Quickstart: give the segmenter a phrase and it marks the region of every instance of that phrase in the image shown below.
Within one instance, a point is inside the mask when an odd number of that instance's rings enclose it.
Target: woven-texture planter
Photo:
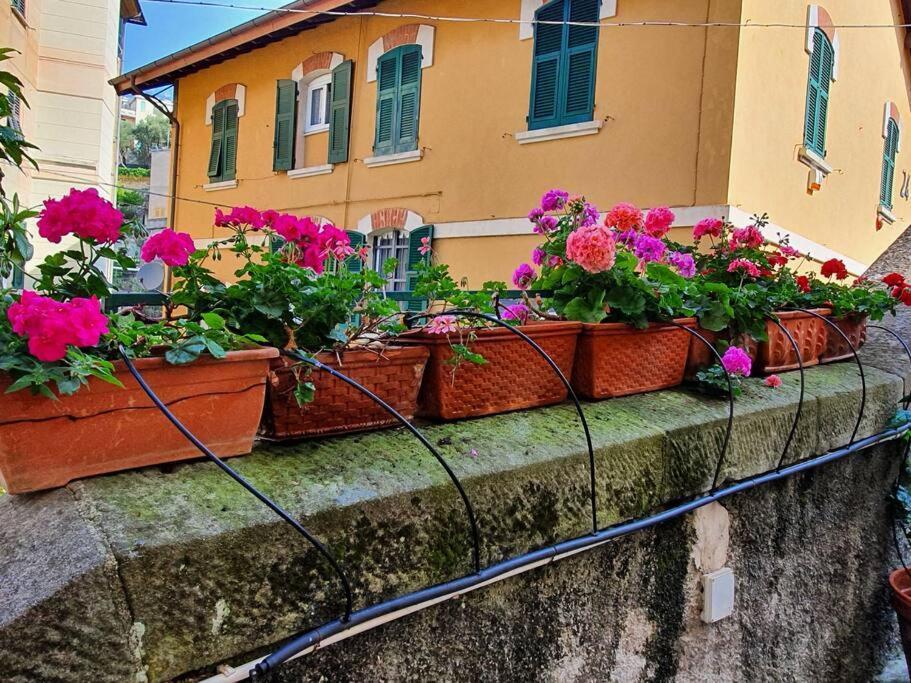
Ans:
[[[431,353],[420,394],[418,415],[438,420],[450,420],[489,415],[555,404],[566,399],[568,391],[554,371],[532,346],[510,331],[502,328],[477,329],[477,339],[467,344],[471,351],[481,354],[487,362],[481,366],[464,360],[456,367],[450,362],[454,355],[450,345],[459,343],[459,334],[437,335],[419,331],[406,335],[410,341],[425,345]],[[517,328],[534,340],[554,361],[568,379],[572,372],[577,340],[581,324],[574,322],[539,322]],[[466,340],[469,333],[462,332]]]
[[[843,332],[855,349],[860,349],[866,340],[867,332],[867,315],[847,315],[840,317],[828,316],[830,320]],[[826,347],[819,360],[821,364],[830,363],[844,360],[853,359],[853,353],[846,340],[832,328],[827,326],[827,342]]]
[[[576,393],[589,399],[602,399],[652,391],[679,385],[683,380],[692,334],[675,326],[663,324],[652,324],[641,330],[622,323],[585,323],[580,335],[572,381]],[[676,321],[682,324],[693,324],[692,318]]]
[[[313,369],[305,379],[317,387],[313,402],[299,406],[294,396],[296,381],[292,368],[294,360],[283,357],[272,361],[266,406],[260,432],[264,437],[279,440],[331,435],[397,426],[399,421],[363,392],[322,370]],[[416,410],[418,393],[429,353],[425,348],[418,346],[389,346],[380,352],[371,350],[348,350],[341,353],[320,353],[315,357],[321,362],[354,380],[375,394],[407,419],[413,418]],[[298,372],[308,375],[308,366],[297,363]]]
[[[818,364],[820,356],[826,348],[828,335],[826,323],[818,317],[802,311],[780,311],[775,314],[794,339],[799,349],[804,367],[810,367]],[[780,327],[771,321],[766,321],[766,331],[768,340],[760,344],[758,356],[754,365],[754,373],[772,374],[797,369],[799,364],[792,345]],[[819,315],[829,315],[830,309],[813,309]]]
[[[685,377],[689,380],[694,379],[697,372],[716,364],[718,360],[708,347],[697,338],[693,337],[690,342]],[[723,339],[730,342],[730,335],[726,330],[715,332],[694,325],[693,329],[717,348],[718,341]],[[758,343],[747,334],[741,334],[733,344],[745,350],[750,357],[755,359],[758,351]]]
[[[902,645],[907,664],[911,668],[911,577],[906,569],[901,568],[892,571],[889,577],[889,583],[891,591],[891,603],[896,613]]]
[[[23,391],[2,394],[10,380],[0,372],[0,484],[11,493],[23,493],[62,486],[75,479],[128,469],[201,457],[200,453],[155,407],[121,362],[116,362],[115,372],[125,389],[94,379],[74,395],[55,401]],[[250,452],[262,412],[269,361],[279,353],[275,348],[230,352],[221,360],[204,357],[188,365],[172,366],[161,358],[138,359],[134,362],[141,375],[172,412],[196,436],[219,457],[239,456]]]

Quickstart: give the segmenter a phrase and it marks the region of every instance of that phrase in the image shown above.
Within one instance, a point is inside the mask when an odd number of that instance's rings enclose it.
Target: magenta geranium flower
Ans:
[[[546,256],[546,254],[542,248],[536,247],[532,253],[532,260],[534,264],[539,266],[543,264]]]
[[[605,219],[605,225],[616,228],[619,232],[624,232],[628,230],[639,230],[643,222],[643,216],[641,210],[629,203],[617,203],[608,213]]]
[[[545,212],[549,212],[559,210],[563,208],[569,198],[569,193],[565,191],[557,189],[552,189],[545,193],[541,200],[541,209]]]
[[[661,239],[645,234],[638,235],[634,249],[636,256],[646,262],[656,262],[662,259],[666,251],[666,245]]]
[[[143,261],[150,262],[158,258],[166,264],[173,267],[183,266],[187,264],[190,256],[196,249],[192,238],[189,234],[176,232],[169,227],[154,234],[143,244],[140,256]]]
[[[670,229],[675,219],[675,215],[668,207],[657,207],[650,210],[646,216],[644,226],[645,232],[654,237],[661,238],[665,236]]]
[[[722,358],[722,364],[727,372],[733,375],[737,375],[747,377],[751,372],[752,360],[748,354],[741,348],[736,346],[732,346],[727,349]]]
[[[525,324],[527,322],[530,312],[528,306],[522,303],[518,303],[512,305],[506,306],[502,316],[504,320],[513,320],[517,321],[521,324]]]
[[[108,319],[102,312],[97,298],[75,298],[67,302],[60,302],[48,297],[41,296],[32,291],[24,291],[18,302],[11,304],[6,313],[15,334],[27,339],[29,352],[39,360],[45,362],[56,362],[66,357],[68,346],[89,347],[98,345],[101,335],[108,333]]]
[[[99,243],[112,243],[118,241],[123,221],[123,214],[110,203],[99,195],[97,189],[78,190],[74,188],[67,194],[58,200],[50,199],[44,201],[44,208],[39,215],[37,223],[39,234],[50,242],[59,243],[64,235],[72,234],[84,239],[92,239]]]
[[[698,240],[706,235],[713,237],[719,237],[722,232],[724,224],[723,221],[717,218],[707,218],[702,220],[701,220],[694,226],[693,233],[694,239]]]
[[[759,248],[764,242],[764,238],[759,229],[754,226],[750,226],[742,228],[736,229],[732,232],[731,243],[732,247],[742,246],[750,248]]]
[[[616,256],[615,234],[603,226],[597,225],[592,225],[578,228],[568,236],[566,244],[566,255],[569,260],[577,264],[590,273],[597,273],[607,271],[615,264]]]
[[[527,290],[537,275],[534,270],[528,263],[523,263],[515,269],[512,280],[517,289]]]
[[[549,215],[544,215],[536,222],[533,228],[533,231],[538,234],[547,234],[557,229],[558,224],[558,220],[555,216]]]
[[[262,228],[266,225],[266,220],[261,212],[250,206],[234,207],[227,215],[216,207],[215,214],[215,225],[218,227],[230,227],[235,228],[248,227],[254,230],[258,230]],[[269,216],[270,219],[277,217],[275,211],[270,211]]]
[[[668,257],[668,263],[676,268],[679,274],[686,278],[691,278],[695,275],[696,269],[694,259],[691,254],[683,252],[671,252]]]

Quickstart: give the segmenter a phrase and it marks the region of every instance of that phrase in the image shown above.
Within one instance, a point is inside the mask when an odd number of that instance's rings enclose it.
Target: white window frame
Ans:
[[[383,286],[383,291],[408,291],[408,258],[410,246],[409,232],[401,229],[393,229],[373,233],[370,237],[371,257],[373,269],[382,274],[383,263],[389,258],[396,258],[398,262],[396,271],[387,277],[387,284]],[[381,245],[381,241],[387,242]]]
[[[307,85],[304,113],[304,133],[308,134],[321,132],[329,130],[328,109],[329,104],[330,88],[332,76],[328,73],[317,77],[310,81]],[[312,103],[313,93],[319,90],[323,90],[323,105],[321,109],[321,113],[325,120],[323,122],[316,124],[311,123]]]

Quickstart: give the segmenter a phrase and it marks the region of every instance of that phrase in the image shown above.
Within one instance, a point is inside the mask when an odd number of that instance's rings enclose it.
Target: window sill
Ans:
[[[519,132],[514,135],[516,141],[520,144],[527,144],[546,141],[597,134],[603,125],[603,121],[599,119],[595,120],[559,126]]]
[[[307,167],[289,170],[286,175],[291,179],[302,178],[321,175],[333,173],[334,164],[326,164],[326,165]]]
[[[892,210],[887,207],[883,205],[879,205],[877,211],[879,217],[886,223],[890,225],[897,221],[897,217],[893,214]]]
[[[423,150],[419,149],[406,152],[364,158],[363,163],[369,167],[375,167],[400,164],[418,161],[423,157]]]
[[[798,154],[798,158],[800,162],[821,173],[823,177],[827,176],[834,168],[822,157],[815,152],[801,145]]]
[[[324,133],[329,131],[329,126],[327,125],[323,127],[305,130],[304,135],[306,137],[317,134]]]
[[[208,192],[231,189],[237,188],[239,182],[235,179],[233,180],[214,182],[203,185],[203,189]]]

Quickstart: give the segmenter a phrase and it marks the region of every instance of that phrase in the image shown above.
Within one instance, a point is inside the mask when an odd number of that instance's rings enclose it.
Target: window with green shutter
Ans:
[[[430,225],[426,225],[415,229],[409,233],[408,267],[408,290],[413,291],[416,284],[417,278],[416,268],[419,263],[427,263],[429,259],[429,254],[421,254],[422,240],[428,238],[428,244],[432,242],[433,236],[434,226]],[[407,302],[406,306],[406,310],[411,311],[423,311],[427,306],[428,301],[421,299],[412,299]]]
[[[208,166],[208,176],[212,182],[218,182],[231,180],[235,178],[236,168],[238,104],[235,99],[221,101],[215,104],[212,111],[212,138]]]
[[[583,122],[592,120],[594,109],[594,91],[599,27],[594,25],[588,26],[578,24],[597,24],[599,19],[600,0],[551,0],[535,13],[535,27],[530,110],[528,118],[529,130]]]
[[[823,31],[817,27],[814,34],[812,55],[810,59],[805,124],[804,147],[825,158],[826,151],[825,142],[830,86],[832,79],[835,56],[833,46]]]
[[[352,60],[346,60],[337,66],[332,72],[330,91],[329,136],[328,163],[332,164],[347,162],[348,158],[350,118],[353,80],[353,64]]]
[[[900,131],[895,119],[889,118],[887,128],[887,133],[884,145],[882,168],[881,175],[880,198],[880,204],[889,209],[893,209],[892,195],[893,197],[893,184],[895,171],[896,157],[898,149]]]
[[[277,80],[276,89],[276,109],[274,127],[273,154],[273,171],[286,171],[292,169],[294,158],[295,126],[297,111],[297,85],[295,81],[288,79]]]
[[[377,62],[377,101],[376,124],[374,151],[376,155],[392,154],[417,150],[420,99],[422,49],[420,45],[411,44],[398,47],[384,54]]]
[[[14,266],[12,271],[10,284],[12,289],[21,290],[24,288],[24,271],[18,267]]]
[[[364,266],[358,252],[366,243],[366,238],[362,233],[355,231],[346,231],[349,238],[350,247],[356,252],[346,260],[346,264],[350,272],[360,272]]]

